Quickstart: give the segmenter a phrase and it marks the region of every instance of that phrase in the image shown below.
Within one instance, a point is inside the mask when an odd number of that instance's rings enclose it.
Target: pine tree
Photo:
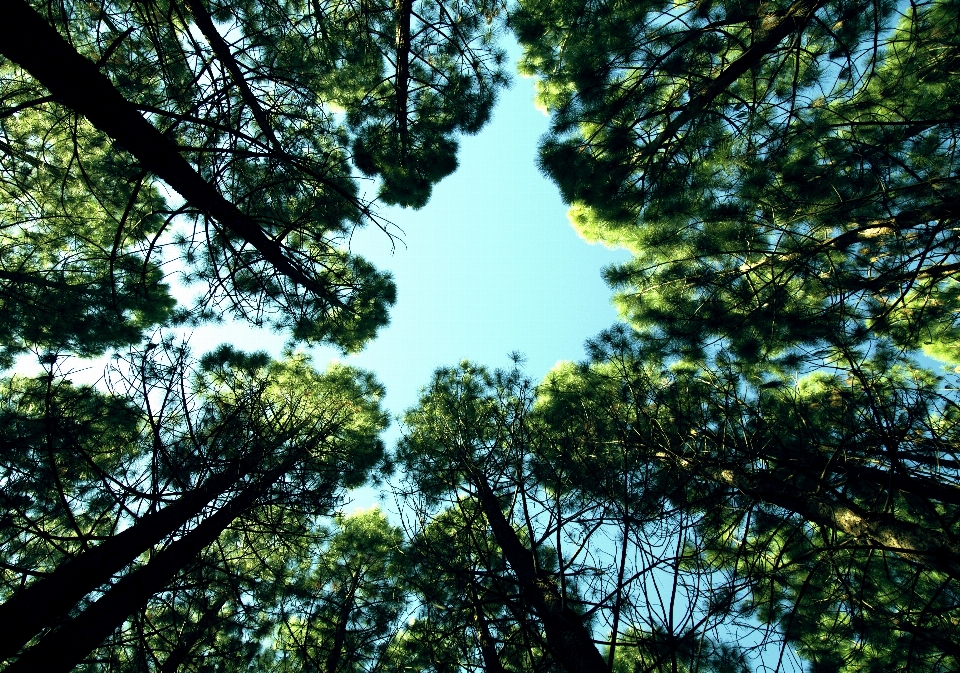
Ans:
[[[401,642],[408,656],[449,662],[444,671],[480,666],[487,670],[540,669],[584,670],[570,642],[579,629],[571,628],[563,641],[554,618],[571,614],[607,670],[747,671],[768,668],[827,670],[951,670],[957,665],[958,573],[960,479],[954,453],[956,402],[935,376],[893,350],[792,379],[770,369],[758,380],[756,364],[719,356],[708,364],[666,359],[663,346],[621,326],[592,341],[590,362],[560,365],[535,389],[516,372],[491,373],[472,364],[438,371],[417,407],[405,416],[406,432],[397,455],[409,478],[408,495],[420,493],[414,520],[428,522],[412,545],[445,588],[426,593],[418,620]],[[550,615],[551,599],[568,606],[560,615]],[[483,605],[486,632],[471,613]],[[524,579],[527,558],[536,589]]]
[[[573,409],[551,412],[548,383],[535,407],[536,390],[518,371],[493,373],[465,362],[458,368],[438,370],[417,406],[405,415],[406,433],[396,456],[424,501],[417,517],[447,529],[456,520],[460,543],[454,552],[450,544],[431,546],[434,566],[458,575],[447,582],[463,588],[443,606],[441,620],[449,614],[469,614],[476,602],[485,606],[489,640],[476,625],[475,652],[486,641],[505,670],[614,670],[630,661],[643,661],[655,668],[673,666],[688,671],[745,670],[743,648],[734,640],[718,642],[716,632],[731,608],[712,594],[713,571],[690,550],[698,548],[697,515],[684,501],[671,499],[682,488],[634,452],[627,437],[603,432],[614,428],[607,414],[569,396]],[[488,657],[477,657],[489,669]]]
[[[484,513],[474,498],[466,497],[444,503],[442,510],[431,507],[416,494],[405,500],[411,505],[406,516],[409,555],[411,562],[408,584],[413,618],[389,650],[388,670],[403,670],[407,665],[425,671],[445,671],[478,669],[495,673],[519,671],[558,671],[557,665],[549,654],[540,629],[533,623],[522,594],[513,580],[508,563],[490,530]],[[550,557],[541,553],[543,564],[549,567]]]
[[[648,502],[688,521],[680,569],[712,585],[701,608],[723,629],[752,631],[753,653],[718,642],[702,665],[740,666],[778,652],[816,670],[949,670],[956,666],[957,504],[953,386],[913,359],[920,349],[955,365],[956,139],[957,6],[949,1],[909,5],[825,1],[770,3],[589,3],[529,1],[510,16],[525,50],[523,69],[539,78],[539,102],[552,113],[553,128],[541,147],[541,165],[571,205],[570,219],[586,239],[629,248],[635,259],[606,271],[622,315],[640,333],[617,329],[592,343],[592,363],[558,368],[542,385],[537,411],[566,438],[547,453],[546,466],[561,466],[573,489],[613,502],[630,502],[616,487],[637,490],[628,510],[645,513]],[[623,666],[656,666],[663,625],[627,624],[623,638],[637,642]],[[694,650],[686,649],[681,667],[694,668]]]
[[[87,438],[87,445],[70,442],[64,447],[42,437],[38,451],[48,454],[52,465],[84,465],[85,487],[51,480],[41,473],[35,481],[21,480],[20,508],[6,523],[5,603],[0,608],[4,623],[4,657],[9,659],[31,638],[35,643],[20,653],[8,670],[69,670],[220,538],[229,527],[244,528],[244,521],[280,516],[289,536],[308,538],[309,524],[335,506],[341,488],[360,485],[381,460],[383,448],[377,437],[387,421],[377,403],[383,391],[369,374],[338,366],[318,374],[302,356],[272,363],[264,354],[245,355],[225,347],[203,358],[197,367],[185,371],[182,352],[174,351],[172,366],[163,366],[167,348],[151,349],[126,373],[133,389],[142,391],[150,415],[130,422],[125,442],[113,449],[127,464],[124,473],[104,470],[104,449],[100,435],[72,433],[68,437]],[[49,426],[54,413],[43,406],[22,404],[12,422]],[[79,392],[91,408],[117,406],[131,416],[130,395],[111,400],[91,389]],[[54,518],[38,496],[50,492],[61,514]],[[4,463],[4,478],[12,480],[24,461]],[[92,418],[101,423],[110,417],[98,413]]]
[[[756,624],[755,637],[782,657],[791,652],[818,670],[950,670],[959,654],[953,634],[958,613],[957,523],[958,477],[953,451],[956,401],[941,392],[939,381],[911,363],[893,358],[850,363],[843,376],[817,370],[795,382],[774,376],[759,382],[729,357],[724,368],[699,366],[688,362],[664,364],[663,355],[626,330],[608,332],[595,342],[592,364],[559,368],[543,384],[537,410],[554,426],[566,427],[570,443],[547,458],[572,462],[571,487],[602,494],[602,484],[580,475],[608,474],[602,452],[616,446],[630,452],[636,503],[652,503],[688,518],[694,535],[686,543],[686,570],[708,579],[712,589],[702,598],[726,628]]]
[[[400,530],[390,525],[383,513],[376,509],[347,516],[338,515],[328,540],[314,546],[299,558],[299,567],[295,567],[280,599],[275,602],[272,641],[257,663],[258,670],[279,672],[312,669],[333,673],[371,670],[379,666],[400,627],[399,620],[407,608],[406,584],[409,576],[406,547]]]
[[[389,276],[344,249],[352,228],[373,221],[384,227],[352,176],[353,166],[382,177],[382,201],[421,206],[433,184],[455,168],[456,134],[476,132],[487,119],[498,88],[506,82],[491,30],[479,16],[488,9],[465,4],[353,6],[349,3],[209,3],[199,0],[185,3],[64,3],[34,7],[22,0],[6,6],[0,48],[5,57],[0,92],[2,103],[2,181],[5,215],[0,273],[5,311],[17,319],[4,326],[5,361],[31,347],[87,355],[138,341],[145,330],[169,320],[173,306],[162,271],[178,260],[188,281],[199,283],[199,303],[171,314],[182,320],[219,318],[225,313],[288,330],[295,340],[330,342],[348,351],[359,349],[385,322],[396,292]],[[65,320],[53,320],[51,309],[63,305]],[[164,197],[161,180],[182,198]],[[415,32],[401,41],[400,24]],[[399,50],[409,66],[397,67]]]
[[[385,322],[396,293],[391,278],[347,250],[352,229],[372,222],[392,235],[352,176],[358,170],[379,178],[381,202],[422,207],[435,183],[456,168],[457,135],[479,131],[506,80],[491,18],[501,10],[495,3],[210,2],[206,0],[41,4],[18,1],[4,6],[0,42],[0,201],[4,223],[0,236],[0,368],[26,352],[37,351],[48,370],[45,377],[4,379],[1,423],[3,498],[0,656],[11,670],[68,670],[85,659],[118,669],[173,670],[212,648],[227,667],[267,664],[258,648],[284,621],[281,607],[308,578],[294,575],[277,558],[309,558],[319,538],[320,518],[331,514],[344,489],[359,485],[381,468],[382,390],[371,375],[341,366],[317,373],[303,357],[290,355],[278,362],[224,348],[197,360],[165,341],[137,346],[156,327],[237,317],[281,329],[294,342],[327,342],[349,352],[361,348]],[[91,356],[133,347],[103,387],[73,387],[60,369],[66,355]],[[352,635],[337,627],[332,647],[326,633],[309,635],[330,649],[326,664],[360,660]],[[195,305],[176,305],[170,285],[184,282],[198,295]],[[372,619],[383,630],[374,606],[353,609],[351,625]],[[325,587],[314,602],[329,605],[337,593]],[[238,555],[229,561],[216,555],[232,544]],[[260,603],[254,611],[244,601],[243,590]]]

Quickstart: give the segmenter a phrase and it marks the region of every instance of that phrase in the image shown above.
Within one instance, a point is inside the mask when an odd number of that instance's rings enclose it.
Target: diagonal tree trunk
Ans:
[[[484,663],[484,669],[486,673],[507,673],[500,660],[495,641],[490,631],[488,622],[475,588],[470,586],[470,596],[478,631],[481,655]]]
[[[186,494],[162,510],[144,516],[133,526],[62,564],[51,574],[35,582],[0,605],[0,660],[10,658],[27,642],[46,628],[51,627],[85,596],[107,582],[111,577],[200,513],[209,502],[242,479],[256,465],[256,459],[237,460],[224,472],[209,479],[200,487]]]
[[[340,663],[343,653],[350,616],[356,607],[355,597],[363,576],[362,570],[358,569],[352,574],[350,587],[340,606],[334,633],[334,641],[331,646],[331,650],[326,660],[324,669],[325,673],[335,673]]]
[[[81,613],[42,639],[5,669],[3,673],[67,673],[75,667],[110,634],[122,625],[127,617],[141,607],[154,595],[162,590],[176,574],[210,544],[239,516],[251,508],[266,491],[292,467],[294,461],[288,460],[271,470],[245,489],[186,535],[155,556],[150,562],[120,579],[98,600]]]
[[[332,290],[310,277],[287,257],[277,241],[267,236],[255,220],[242,212],[199,174],[180,154],[176,145],[145,119],[98,68],[96,64],[80,54],[24,0],[8,0],[4,3],[0,32],[0,53],[29,72],[60,102],[87,119],[98,129],[112,138],[134,156],[142,166],[172,187],[192,206],[205,213],[258,250],[265,260],[280,273],[339,308],[346,308]]]
[[[553,651],[559,663],[570,673],[606,673],[607,667],[579,615],[565,605],[556,587],[545,574],[538,571],[532,553],[523,544],[504,516],[498,500],[484,477],[475,472],[471,474],[480,502],[497,542],[514,572],[525,597],[534,608],[543,623],[548,645]]]
[[[175,673],[187,658],[192,650],[200,640],[210,631],[211,627],[217,619],[220,611],[230,598],[225,594],[206,610],[201,618],[188,633],[181,635],[178,639],[176,645],[158,669],[158,673]]]
[[[261,130],[273,148],[280,149],[280,144],[273,130],[268,118],[259,101],[250,89],[236,60],[226,42],[220,34],[204,4],[203,0],[184,0],[187,6],[201,32],[222,65],[227,69],[245,104],[249,107]]]

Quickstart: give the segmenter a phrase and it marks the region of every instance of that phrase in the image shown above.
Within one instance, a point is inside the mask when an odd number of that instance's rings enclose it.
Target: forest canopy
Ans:
[[[960,385],[958,134],[960,130],[960,3],[838,0],[745,1],[427,0],[42,2],[9,0],[0,25],[0,471],[0,666],[6,671],[551,672],[955,671],[960,665]],[[442,363],[401,419],[402,438],[389,448],[381,437],[390,420],[376,374],[339,364],[316,366],[303,349],[317,343],[355,353],[386,324],[397,292],[391,275],[350,251],[351,232],[370,225],[394,235],[379,206],[423,207],[437,183],[457,169],[458,138],[481,131],[509,79],[502,45],[512,34],[522,48],[519,71],[532,77],[552,127],[540,143],[539,166],[568,202],[570,221],[585,239],[627,249],[632,258],[605,271],[623,321],[590,340],[582,363],[561,362],[538,384],[514,367]],[[289,340],[284,354],[245,353],[230,345],[199,355],[170,334],[226,317],[271,326]],[[368,484],[390,494],[400,511],[341,513],[349,489]],[[107,355],[112,362],[98,385],[72,384],[63,358]],[[26,377],[13,364],[27,353],[38,357],[44,373]],[[376,198],[362,197],[359,178],[375,180]]]

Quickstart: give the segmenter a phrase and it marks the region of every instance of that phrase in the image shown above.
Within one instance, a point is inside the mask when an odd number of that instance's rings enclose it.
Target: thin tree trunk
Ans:
[[[79,664],[87,654],[100,645],[104,639],[123,624],[124,620],[164,588],[175,575],[221,534],[223,530],[239,516],[252,507],[260,496],[291,468],[292,462],[288,460],[265,475],[240,493],[186,535],[158,554],[146,565],[123,577],[98,600],[80,614],[53,632],[47,635],[4,670],[4,673],[67,673]]]
[[[558,590],[548,577],[538,571],[532,554],[523,544],[504,516],[499,502],[483,476],[475,473],[473,477],[481,505],[497,542],[514,572],[525,597],[534,608],[543,623],[547,641],[561,665],[571,673],[606,673],[607,668],[604,660],[594,643],[580,616],[564,604]]]
[[[623,526],[623,537],[621,545],[619,566],[617,580],[617,590],[613,616],[613,623],[611,631],[611,639],[608,652],[608,673],[614,673],[615,655],[619,633],[621,610],[622,612],[624,578],[626,566],[626,560],[629,541],[629,532],[630,520],[628,514],[628,507],[627,480],[624,479],[625,488]]]
[[[185,0],[187,6],[201,32],[220,62],[229,73],[244,102],[250,109],[258,125],[272,148],[281,149],[280,144],[274,133],[268,118],[259,101],[250,89],[229,47],[214,25],[213,21],[202,0]]]
[[[403,163],[407,148],[408,121],[407,114],[409,91],[409,62],[411,31],[412,0],[398,0],[398,19],[396,35],[396,113],[400,143],[400,162]]]
[[[112,576],[200,513],[207,504],[245,476],[257,461],[249,459],[235,462],[226,471],[209,479],[200,487],[186,494],[167,507],[143,517],[133,526],[62,564],[51,574],[35,582],[0,605],[0,661],[13,656],[26,643],[44,629],[52,626],[85,596],[107,582]]]
[[[350,587],[339,609],[332,647],[325,663],[325,673],[335,673],[342,657],[350,615],[355,607],[355,595],[361,581],[363,573],[358,569],[352,576]]]
[[[186,659],[196,644],[204,635],[210,631],[210,627],[216,620],[220,611],[229,599],[229,595],[224,595],[205,611],[201,618],[189,633],[181,635],[174,648],[159,668],[157,673],[175,673]]]
[[[478,596],[472,585],[470,591],[471,601],[473,605],[478,630],[481,655],[484,662],[484,669],[486,673],[506,673],[500,660],[496,647],[496,643],[490,631],[488,623]]]
[[[321,297],[334,306],[345,308],[341,300],[331,290],[312,278],[285,256],[279,243],[266,235],[256,221],[242,212],[199,174],[181,155],[176,145],[145,119],[98,68],[96,64],[81,55],[24,0],[8,0],[4,2],[0,33],[0,53],[25,69],[60,102],[87,119],[98,129],[112,138],[134,156],[145,169],[153,173],[175,190],[193,207],[205,213],[258,250],[266,261],[280,273]]]

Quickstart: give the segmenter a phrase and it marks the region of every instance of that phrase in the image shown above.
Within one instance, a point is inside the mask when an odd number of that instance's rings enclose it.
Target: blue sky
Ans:
[[[391,324],[360,354],[344,357],[330,349],[313,349],[317,366],[333,358],[374,371],[387,390],[386,405],[394,416],[416,403],[418,392],[437,367],[453,365],[466,358],[493,368],[509,366],[508,353],[516,350],[527,356],[526,373],[537,381],[560,359],[581,359],[584,341],[617,320],[609,300],[611,293],[600,277],[603,266],[627,258],[627,253],[585,243],[570,227],[557,188],[538,172],[535,163],[537,141],[548,129],[548,119],[533,106],[533,81],[516,75],[510,89],[502,93],[490,123],[477,135],[462,138],[458,170],[436,187],[428,206],[416,211],[388,207],[380,213],[403,230],[402,240],[393,251],[388,237],[373,226],[355,234],[351,248],[394,276],[398,287],[398,301],[391,312]],[[190,341],[198,354],[226,341],[244,349],[281,350],[283,336],[235,324],[200,328]]]

